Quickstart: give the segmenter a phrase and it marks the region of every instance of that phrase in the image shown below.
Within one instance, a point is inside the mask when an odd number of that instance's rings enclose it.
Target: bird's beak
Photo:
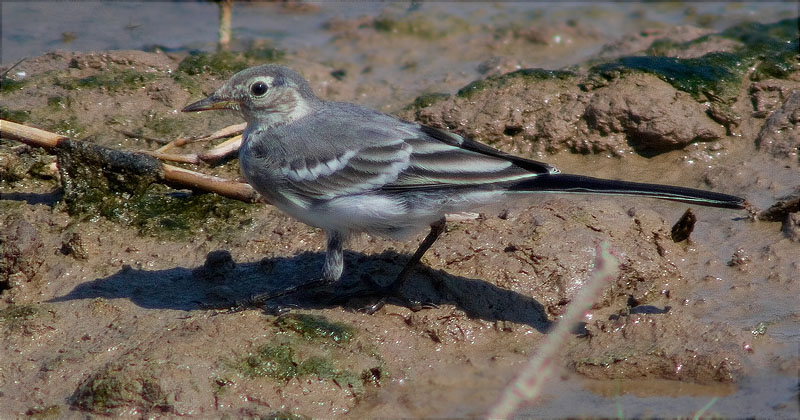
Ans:
[[[181,112],[191,112],[209,110],[234,109],[235,103],[234,101],[222,98],[215,93],[204,99],[193,103],[183,108]]]

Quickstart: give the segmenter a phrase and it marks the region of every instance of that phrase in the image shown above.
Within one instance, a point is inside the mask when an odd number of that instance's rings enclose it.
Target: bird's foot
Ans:
[[[224,310],[228,313],[234,313],[255,308],[262,309],[272,314],[280,315],[287,312],[297,305],[276,304],[274,301],[279,298],[299,293],[308,292],[314,292],[323,289],[332,283],[324,279],[320,279],[311,282],[293,286],[281,290],[254,295],[242,300],[221,304],[201,304],[202,309],[211,309]]]
[[[393,302],[398,302],[400,306],[406,307],[415,312],[425,309],[437,309],[439,306],[432,302],[424,302],[408,298],[408,297],[396,295],[386,296],[382,297],[376,302],[370,305],[360,308],[359,311],[370,315],[376,313],[388,303]]]
[[[439,306],[431,302],[424,302],[407,297],[403,292],[401,287],[402,283],[397,281],[385,286],[377,283],[370,277],[365,280],[372,286],[371,295],[380,297],[377,301],[369,305],[360,308],[359,311],[368,314],[373,314],[380,310],[388,303],[395,302],[410,309],[415,312],[425,309],[435,309]]]

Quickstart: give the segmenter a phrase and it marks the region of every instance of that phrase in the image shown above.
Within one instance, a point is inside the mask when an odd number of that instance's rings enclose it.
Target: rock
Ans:
[[[724,128],[710,120],[706,114],[706,108],[688,95],[677,91],[667,83],[653,76],[642,75],[633,75],[615,82],[597,92],[588,103],[584,116],[589,127],[606,136],[616,133],[623,133],[629,143],[634,149],[646,151],[665,151],[681,148],[693,142],[718,140],[726,134]]]
[[[797,162],[800,149],[800,90],[795,90],[790,93],[788,97],[781,107],[770,115],[762,127],[756,139],[756,144],[759,149],[769,153],[776,157],[788,158]]]
[[[0,292],[14,288],[33,279],[44,260],[42,253],[43,243],[36,228],[20,217],[11,216],[0,222]]]
[[[740,371],[745,339],[718,325],[706,325],[672,311],[665,314],[634,314],[612,317],[608,320],[597,321],[586,326],[587,334],[580,343],[568,351],[567,358],[574,369],[585,376],[595,379],[651,379],[658,378],[696,383],[735,382]]]

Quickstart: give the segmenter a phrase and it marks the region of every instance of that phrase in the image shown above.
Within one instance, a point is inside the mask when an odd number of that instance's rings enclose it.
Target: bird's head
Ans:
[[[226,109],[236,111],[248,122],[267,127],[287,123],[308,114],[321,104],[321,100],[315,95],[305,79],[298,73],[284,66],[269,64],[245,69],[236,74],[221,87],[207,98],[193,103],[182,109],[183,112]]]

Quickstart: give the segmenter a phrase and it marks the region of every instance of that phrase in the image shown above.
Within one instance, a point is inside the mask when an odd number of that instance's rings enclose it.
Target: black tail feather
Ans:
[[[508,191],[529,192],[547,192],[645,196],[667,200],[676,201],[705,206],[725,208],[740,209],[745,207],[745,199],[736,196],[690,188],[664,185],[602,179],[579,175],[565,174],[544,174],[515,183],[508,186]]]

